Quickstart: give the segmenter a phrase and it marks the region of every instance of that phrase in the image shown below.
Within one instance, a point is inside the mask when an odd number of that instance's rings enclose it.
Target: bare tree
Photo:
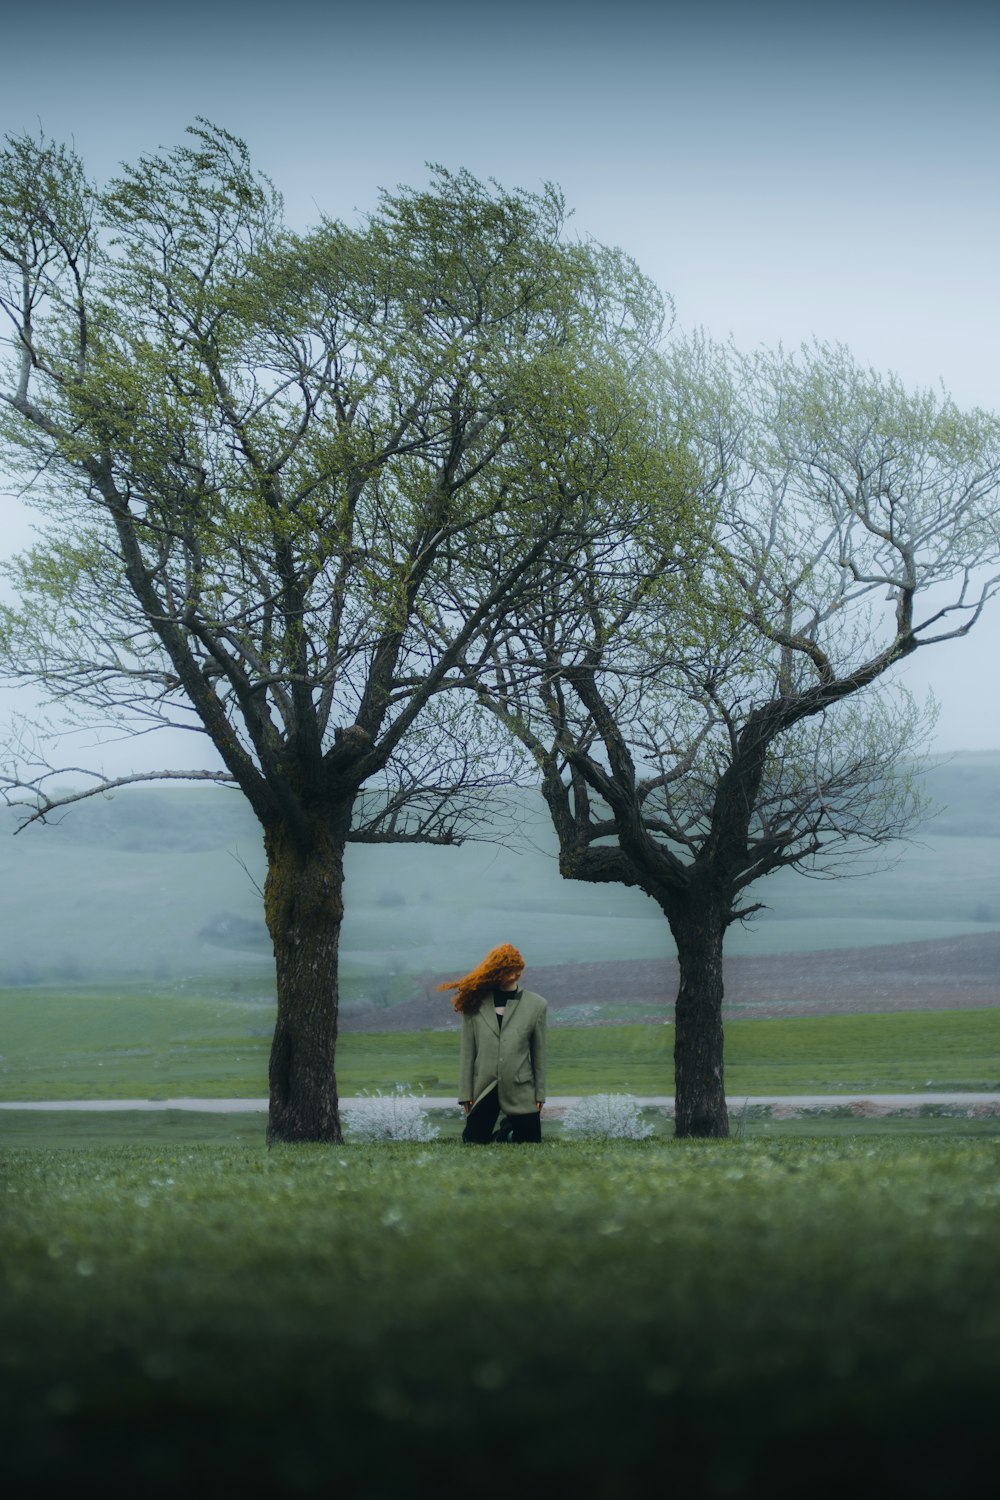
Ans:
[[[662,374],[678,433],[696,467],[705,532],[699,556],[678,569],[655,559],[670,541],[656,525],[571,554],[560,543],[546,585],[494,646],[494,680],[469,676],[476,693],[534,759],[558,839],[564,877],[637,886],[661,906],[677,946],[680,974],[675,1017],[676,1130],[679,1135],[727,1135],[722,1021],[724,936],[760,906],[746,899],[756,882],[783,866],[833,875],[863,850],[898,838],[920,813],[920,789],[906,766],[920,750],[929,717],[907,695],[892,672],[908,655],[971,630],[999,581],[983,569],[999,556],[995,509],[1000,471],[1000,420],[860,370],[843,349],[816,347],[796,358],[764,354],[746,359],[698,340],[674,350]]]
[[[358,230],[328,220],[301,236],[283,227],[279,196],[252,168],[244,143],[203,121],[181,148],[142,158],[101,192],[89,184],[74,153],[43,139],[11,138],[0,162],[0,304],[8,321],[0,435],[50,522],[45,539],[12,569],[21,604],[2,621],[12,678],[39,682],[66,712],[138,729],[180,725],[211,741],[222,765],[192,774],[238,786],[262,825],[267,861],[265,912],[276,955],[278,1016],[270,1063],[269,1137],[282,1140],[340,1140],[335,1063],[344,848],[348,839],[458,841],[478,814],[477,792],[507,775],[493,744],[482,745],[473,703],[445,695],[472,640],[489,640],[553,539],[576,523],[572,476],[550,461],[566,428],[559,392],[600,387],[603,353],[649,339],[661,312],[623,256],[563,241],[560,194],[510,193],[437,168],[430,189],[382,195],[377,212]],[[497,564],[484,592],[450,613],[442,607],[441,580],[464,548],[491,550]],[[58,803],[135,778],[96,779],[69,796],[56,794],[44,763],[8,775],[8,798],[27,800],[26,816],[41,819]]]

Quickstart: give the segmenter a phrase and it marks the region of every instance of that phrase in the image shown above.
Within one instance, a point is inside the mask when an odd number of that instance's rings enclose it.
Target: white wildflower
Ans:
[[[585,1139],[645,1139],[653,1133],[653,1125],[641,1121],[639,1103],[633,1096],[618,1094],[598,1094],[579,1099],[567,1112],[563,1121],[563,1133]]]
[[[420,1101],[405,1084],[397,1084],[391,1093],[365,1091],[357,1098],[344,1102],[345,1131],[353,1140],[373,1142],[390,1141],[430,1141],[439,1134],[439,1128],[431,1123]]]

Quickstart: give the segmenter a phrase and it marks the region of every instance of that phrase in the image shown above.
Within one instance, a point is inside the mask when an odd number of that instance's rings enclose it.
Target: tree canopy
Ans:
[[[614,543],[600,562],[592,551],[559,572],[541,607],[511,623],[494,680],[475,682],[477,694],[534,758],[559,840],[564,876],[638,886],[659,903],[671,927],[681,962],[675,1061],[680,1133],[726,1133],[721,1013],[723,938],[728,926],[756,910],[747,895],[758,880],[784,865],[831,872],[841,860],[899,837],[920,812],[920,789],[904,766],[921,749],[928,713],[893,678],[893,667],[918,650],[971,630],[1000,584],[996,499],[1000,470],[1000,420],[983,412],[961,413],[946,397],[905,391],[899,381],[861,370],[843,349],[822,347],[745,357],[700,339],[674,345],[662,364],[663,395],[699,490],[700,539],[672,569],[649,561],[671,531],[655,525]]]
[[[343,849],[346,839],[457,839],[477,815],[476,791],[508,774],[494,741],[482,744],[476,703],[447,691],[488,659],[492,639],[519,597],[534,597],[538,568],[557,536],[583,538],[594,525],[593,486],[684,507],[667,452],[648,439],[641,370],[663,324],[663,301],[624,255],[564,237],[561,194],[514,192],[436,167],[428,187],[387,193],[359,228],[328,219],[303,234],[283,225],[280,199],[234,136],[202,120],[181,147],[141,158],[102,190],[90,183],[73,151],[39,137],[10,139],[0,163],[0,304],[8,323],[0,388],[0,436],[51,522],[41,543],[10,570],[22,603],[2,619],[10,674],[40,683],[66,711],[147,728],[180,724],[209,739],[222,764],[200,774],[238,785],[261,821],[269,863],[265,908],[278,962],[279,1019],[272,1062],[272,1130],[289,1138],[338,1136],[333,1058]],[[494,559],[486,591],[452,599],[467,554]],[[41,817],[53,802],[44,765],[11,773]]]

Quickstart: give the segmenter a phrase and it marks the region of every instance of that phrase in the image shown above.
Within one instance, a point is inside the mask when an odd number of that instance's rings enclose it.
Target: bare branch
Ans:
[[[166,770],[131,774],[106,779],[86,768],[70,766],[46,769],[37,776],[27,778],[0,776],[0,794],[6,806],[30,809],[18,825],[17,832],[32,823],[47,821],[53,812],[98,795],[106,795],[122,787],[138,783],[170,780],[196,782],[208,781],[221,784],[234,785],[235,779],[227,772]],[[94,778],[94,785],[81,789],[51,793],[45,790],[45,783],[56,777],[81,776]]]

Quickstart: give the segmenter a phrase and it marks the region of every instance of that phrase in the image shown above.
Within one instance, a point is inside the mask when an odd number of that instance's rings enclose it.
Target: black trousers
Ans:
[[[530,1114],[500,1116],[498,1091],[495,1087],[473,1107],[466,1119],[462,1139],[465,1144],[488,1144],[494,1141],[510,1140],[515,1143],[536,1143],[541,1141],[541,1126],[540,1113],[537,1109]]]

